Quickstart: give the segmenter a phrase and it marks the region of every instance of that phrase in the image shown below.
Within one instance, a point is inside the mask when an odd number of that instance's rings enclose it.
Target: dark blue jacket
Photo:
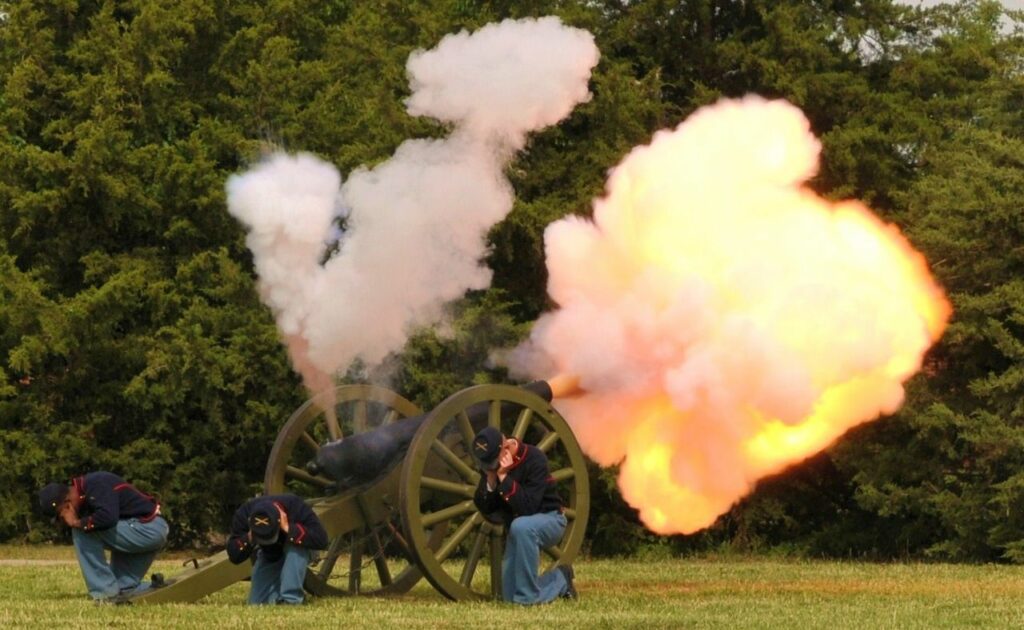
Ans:
[[[287,535],[282,531],[275,545],[262,547],[261,552],[269,562],[275,561],[283,555],[283,547],[286,542],[299,546],[317,550],[326,548],[328,544],[328,535],[318,517],[302,498],[290,494],[257,497],[240,506],[233,516],[230,535],[227,545],[227,553],[232,563],[239,564],[252,556],[254,546],[249,540],[249,515],[258,508],[271,504],[279,506],[287,516],[289,524],[289,531]]]
[[[159,515],[159,503],[152,497],[140,491],[116,474],[103,471],[97,471],[72,479],[72,484],[79,492],[81,501],[76,510],[84,531],[104,530],[115,526],[120,519],[136,518],[143,522],[151,521]]]
[[[486,475],[482,473],[474,498],[474,502],[478,509],[485,514],[495,514],[503,517],[507,525],[516,517],[561,510],[563,504],[557,493],[554,480],[550,475],[548,461],[543,451],[533,445],[521,443],[518,451],[513,458],[513,463],[504,480],[497,484],[493,492],[487,489]]]

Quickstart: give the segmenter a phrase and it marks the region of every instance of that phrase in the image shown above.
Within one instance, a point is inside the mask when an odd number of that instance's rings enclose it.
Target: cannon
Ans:
[[[406,593],[424,576],[441,595],[456,601],[500,598],[504,523],[478,511],[472,499],[479,477],[469,449],[474,434],[486,425],[498,427],[503,433],[539,447],[546,454],[566,511],[567,529],[560,543],[543,550],[541,571],[572,562],[581,548],[589,511],[589,487],[585,460],[570,427],[551,405],[552,397],[571,393],[575,381],[562,377],[518,387],[507,385],[478,385],[456,392],[427,414],[395,391],[369,384],[345,384],[312,397],[296,410],[280,430],[271,448],[264,475],[264,494],[294,493],[305,498],[321,519],[330,538],[328,549],[315,555],[303,583],[307,591],[317,596],[391,596]],[[192,563],[162,588],[142,593],[131,600],[138,604],[194,601],[250,576],[251,564],[232,565],[223,552]]]

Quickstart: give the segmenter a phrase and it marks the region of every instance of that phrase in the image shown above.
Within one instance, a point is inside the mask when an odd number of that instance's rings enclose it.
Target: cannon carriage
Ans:
[[[384,387],[358,384],[342,385],[313,397],[294,412],[276,437],[265,468],[264,494],[292,493],[304,497],[321,519],[330,538],[329,548],[316,555],[307,572],[304,588],[318,596],[388,596],[406,593],[423,577],[443,595],[453,600],[500,599],[504,525],[476,509],[472,499],[479,479],[469,450],[474,434],[487,425],[498,427],[503,433],[539,447],[549,458],[551,473],[564,503],[568,528],[559,544],[543,550],[541,571],[572,562],[581,547],[589,511],[589,488],[585,460],[570,427],[552,406],[550,384],[540,381],[525,386],[479,385],[459,391],[425,414],[411,401]],[[133,601],[143,603],[194,601],[249,576],[251,564],[232,565],[223,553],[193,562],[165,587],[138,595]]]

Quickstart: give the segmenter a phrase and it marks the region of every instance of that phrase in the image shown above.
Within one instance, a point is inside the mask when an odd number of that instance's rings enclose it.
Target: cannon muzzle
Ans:
[[[576,396],[584,393],[579,382],[579,377],[573,374],[562,373],[555,376],[546,381],[552,396],[545,399],[550,402],[553,398],[564,398]]]

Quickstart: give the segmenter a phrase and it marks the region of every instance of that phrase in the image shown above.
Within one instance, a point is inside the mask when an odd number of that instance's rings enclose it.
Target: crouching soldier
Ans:
[[[42,513],[71,528],[76,555],[90,596],[99,603],[125,603],[128,598],[149,588],[163,586],[161,574],[154,574],[149,582],[141,582],[157,553],[166,544],[169,527],[162,516],[159,502],[113,473],[98,470],[73,479],[70,484],[52,483],[41,489],[38,496]],[[105,558],[105,549],[110,549],[110,563]]]
[[[233,517],[227,551],[231,562],[238,564],[250,558],[254,560],[248,604],[301,604],[304,600],[303,584],[312,551],[326,549],[328,542],[328,536],[320,520],[309,506],[298,496],[286,494],[253,498],[238,508]]]

